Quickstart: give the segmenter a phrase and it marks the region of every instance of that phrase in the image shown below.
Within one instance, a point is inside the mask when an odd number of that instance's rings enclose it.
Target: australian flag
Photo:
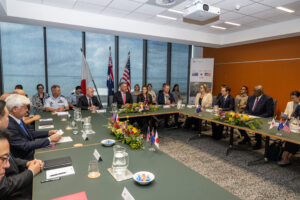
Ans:
[[[114,95],[114,84],[113,71],[113,67],[111,53],[111,47],[109,47],[109,62],[108,66],[107,81],[108,95],[110,96]]]

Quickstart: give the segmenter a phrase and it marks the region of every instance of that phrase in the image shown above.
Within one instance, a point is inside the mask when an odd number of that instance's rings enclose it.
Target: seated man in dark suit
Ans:
[[[0,199],[4,199],[8,200],[12,199],[15,200],[19,199],[26,200],[31,200],[32,186],[32,181],[33,175],[38,174],[43,167],[43,162],[39,160],[30,161],[14,158],[10,155],[9,151],[9,132],[4,128],[7,128],[9,120],[8,117],[8,111],[6,107],[4,101],[0,100]]]
[[[221,88],[221,92],[222,96],[220,97],[219,98],[216,104],[219,108],[218,108],[221,112],[224,111],[230,111],[234,110],[234,99],[230,94],[231,89],[227,86],[224,86],[224,84]],[[212,137],[217,140],[221,139],[224,127],[224,125],[220,125],[222,124],[217,125],[214,123],[212,123]]]
[[[247,114],[265,118],[273,117],[274,113],[274,103],[272,98],[264,94],[263,90],[263,86],[259,85],[254,87],[254,94],[248,98],[248,101],[245,110],[245,114]],[[250,139],[248,135],[245,130],[240,130],[241,135],[245,137],[244,138],[239,144],[245,144],[249,143],[250,145]],[[261,135],[259,134],[255,134],[256,139],[256,143],[253,147],[254,151],[261,148]]]
[[[90,87],[86,89],[86,95],[80,97],[78,102],[77,107],[81,108],[83,110],[93,110],[102,109],[103,107],[101,103],[98,100],[96,96],[94,96],[94,89]]]
[[[158,101],[157,99],[158,104],[163,105],[168,105],[175,104],[175,99],[170,91],[170,86],[169,84],[165,84],[163,85],[163,89],[158,95]],[[169,127],[168,123],[170,116],[171,115],[165,115],[164,122],[165,127]],[[174,115],[175,121],[175,126],[178,126],[178,114],[176,114]]]
[[[120,108],[123,106],[121,105],[132,104],[133,102],[133,100],[131,94],[128,90],[128,87],[126,83],[124,82],[123,81],[120,85],[120,91],[116,92],[113,98],[113,103],[117,103],[118,108]]]
[[[28,98],[24,96],[17,94],[13,94],[6,98],[6,105],[8,109],[9,113],[9,122],[8,129],[11,135],[10,140],[10,148],[11,152],[14,157],[29,160],[34,160],[34,150],[38,148],[47,147],[51,142],[55,142],[60,141],[61,135],[55,134],[58,130],[42,131],[32,131],[27,129],[24,125],[23,118],[26,114],[28,110],[27,105],[31,103]],[[38,140],[34,139],[41,138]]]

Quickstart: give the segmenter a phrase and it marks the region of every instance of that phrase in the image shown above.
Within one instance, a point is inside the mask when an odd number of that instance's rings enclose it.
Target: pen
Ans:
[[[60,173],[50,175],[51,177],[64,174],[67,172],[62,172]]]
[[[59,177],[56,178],[48,179],[41,181],[41,183],[45,183],[54,181],[61,180],[61,178]]]

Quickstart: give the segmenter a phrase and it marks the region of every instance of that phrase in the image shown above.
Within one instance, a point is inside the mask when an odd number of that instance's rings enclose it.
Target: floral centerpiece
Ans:
[[[117,140],[121,141],[123,144],[125,143],[129,145],[132,149],[143,149],[144,138],[144,134],[141,133],[141,130],[133,126],[128,124],[126,120],[126,122],[119,122],[118,120],[116,121],[110,121],[108,125],[108,127],[110,130],[112,134],[116,136]]]
[[[144,102],[145,103],[135,103],[127,105],[125,105],[124,104],[123,109],[119,110],[118,114],[127,113],[133,113],[142,112],[157,111],[159,108],[159,106],[153,105],[149,104]]]
[[[227,123],[244,127],[247,127],[253,130],[261,128],[262,123],[260,119],[258,118],[251,119],[249,116],[249,115],[232,112],[221,112],[221,113],[214,117],[214,119],[219,121]]]

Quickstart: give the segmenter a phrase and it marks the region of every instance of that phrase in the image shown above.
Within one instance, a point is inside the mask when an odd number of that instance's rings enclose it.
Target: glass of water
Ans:
[[[76,122],[76,121],[73,120],[71,124],[72,126],[73,133],[74,135],[78,134],[78,126]]]
[[[94,160],[93,160],[89,162],[88,173],[88,177],[91,178],[98,178],[100,175],[98,164],[98,161]]]

